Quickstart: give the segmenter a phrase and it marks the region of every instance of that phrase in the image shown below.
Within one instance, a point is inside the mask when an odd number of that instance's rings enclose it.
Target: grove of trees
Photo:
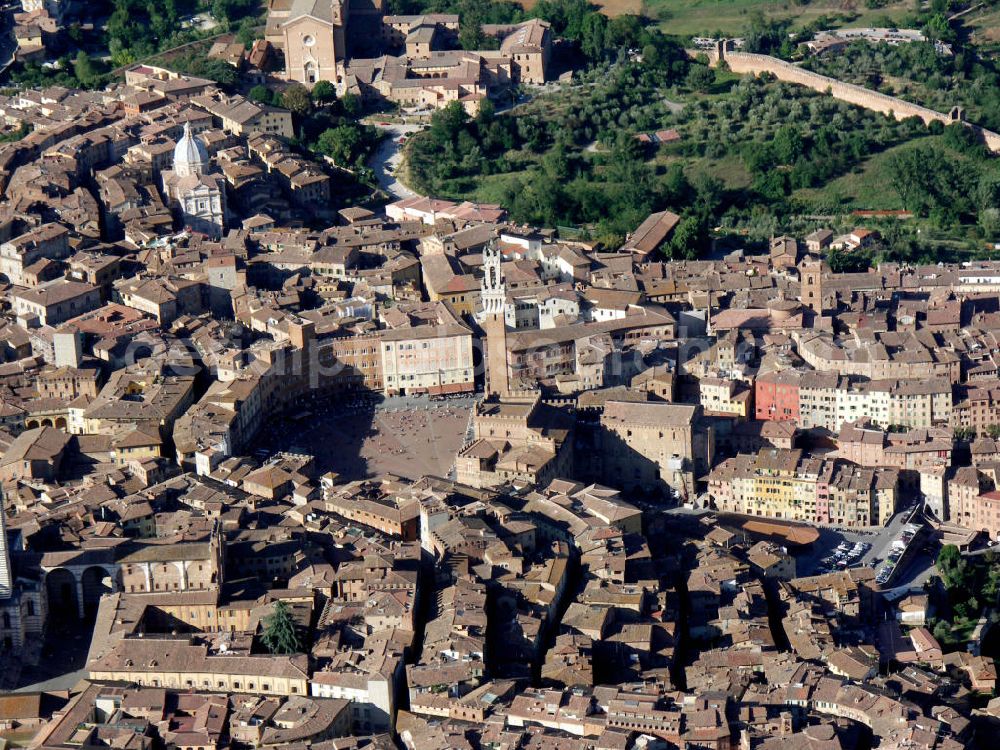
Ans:
[[[503,203],[515,220],[554,226],[583,226],[594,238],[613,245],[652,211],[668,207],[685,217],[668,252],[692,257],[708,245],[710,228],[721,222],[744,220],[762,210],[775,222],[802,209],[791,194],[799,188],[816,187],[855,168],[870,155],[928,131],[920,121],[898,122],[799,87],[761,79],[733,81],[727,94],[693,97],[680,108],[665,103],[664,94],[714,86],[715,75],[701,64],[678,57],[666,46],[661,68],[646,61],[599,65],[564,96],[555,95],[518,110],[516,116],[497,115],[488,106],[473,120],[457,105],[435,114],[429,131],[413,139],[408,150],[409,179],[424,193],[466,199],[480,190],[484,178],[496,186],[490,197]],[[750,178],[746,188],[727,189],[718,178],[702,173],[701,164],[735,158]],[[681,140],[652,154],[636,140],[635,134],[673,126],[683,134]],[[765,222],[760,230],[764,237],[776,227]]]
[[[996,607],[1000,593],[1000,557],[995,550],[988,550],[985,554],[972,557],[963,556],[955,545],[944,545],[939,552],[936,564],[944,591],[944,599],[938,602],[936,619],[929,624],[935,637],[947,648],[961,647],[985,608]]]
[[[649,213],[664,203],[686,201],[692,191],[680,169],[672,170],[666,179],[659,179],[634,135],[636,125],[650,129],[658,124],[661,102],[657,94],[659,81],[683,79],[688,65],[665,62],[660,69],[628,63],[599,69],[581,90],[537,109],[519,110],[516,116],[496,115],[487,104],[475,119],[470,119],[456,103],[434,114],[429,130],[412,139],[408,152],[409,175],[416,188],[433,195],[457,195],[474,189],[484,175],[511,175],[498,198],[517,220],[549,225],[592,225],[596,237],[618,242]],[[690,221],[679,234],[686,237],[693,233]],[[591,146],[597,140],[602,145],[597,150]]]

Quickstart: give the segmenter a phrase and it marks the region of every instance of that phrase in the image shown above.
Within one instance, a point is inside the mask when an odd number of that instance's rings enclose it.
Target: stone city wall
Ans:
[[[822,93],[827,93],[840,100],[894,117],[899,120],[917,116],[926,124],[937,120],[946,125],[961,120],[961,110],[957,108],[951,113],[947,114],[853,84],[843,82],[833,78],[809,71],[788,62],[766,55],[733,51],[720,44],[709,53],[710,62],[716,66],[720,59],[726,63],[734,73],[759,75],[766,73],[774,76],[779,80],[804,86]],[[991,152],[1000,152],[1000,134],[966,123],[981,139]]]

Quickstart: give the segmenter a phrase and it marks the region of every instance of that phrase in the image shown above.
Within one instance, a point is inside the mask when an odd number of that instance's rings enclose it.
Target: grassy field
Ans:
[[[771,0],[645,0],[643,13],[658,22],[665,33],[680,35],[708,35],[718,31],[728,35],[736,35],[744,30],[751,14],[758,11],[771,18],[792,19],[793,29],[814,21],[819,16],[840,16],[834,26],[862,26],[870,24],[876,19],[887,17],[894,20],[907,14],[912,8],[912,2],[901,0],[878,10],[868,10],[862,3],[849,0],[815,0],[805,5],[798,5],[790,1],[778,2]]]
[[[971,34],[971,40],[974,44],[994,46],[1000,44],[1000,9],[990,8],[985,8],[967,16],[963,20],[963,25],[968,28]]]
[[[887,174],[886,163],[893,155],[916,148],[922,144],[935,143],[940,145],[944,142],[942,137],[928,135],[895,146],[868,158],[849,173],[839,177],[818,188],[801,189],[794,192],[794,197],[821,206],[833,206],[839,204],[843,211],[862,210],[898,210],[904,208],[900,198]],[[951,159],[972,165],[971,157],[951,150]],[[1000,173],[1000,165],[990,161],[992,173]]]
[[[733,190],[743,189],[750,186],[752,179],[741,157],[732,154],[720,159],[703,158],[694,162],[687,168],[686,173],[691,180],[696,180],[699,173],[721,180],[726,189]]]
[[[506,188],[515,182],[521,177],[527,174],[527,171],[516,171],[492,175],[486,175],[473,178],[459,178],[447,181],[444,186],[444,193],[437,197],[488,203],[501,203],[506,202]]]
[[[830,205],[839,204],[844,211],[855,210],[898,210],[904,208],[886,173],[885,164],[894,154],[914,148],[917,144],[934,141],[935,136],[928,136],[895,146],[868,158],[851,172],[834,179],[822,187],[801,189],[794,192],[794,197],[807,202],[814,202],[818,205]]]
[[[667,155],[658,155],[652,160],[652,164],[663,172],[673,163],[680,161],[685,163],[684,171],[688,179],[693,181],[697,179],[699,175],[707,175],[721,180],[726,189],[735,190],[747,188],[751,183],[751,176],[747,171],[742,159],[737,155],[733,154],[719,159],[706,158],[692,159]]]

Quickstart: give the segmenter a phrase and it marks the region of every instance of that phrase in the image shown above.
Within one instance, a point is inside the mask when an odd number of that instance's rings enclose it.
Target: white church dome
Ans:
[[[208,152],[201,140],[194,136],[191,132],[189,123],[185,123],[183,135],[176,145],[173,157],[173,166],[176,173],[181,176],[186,176],[190,174],[201,174],[205,169],[209,160]]]

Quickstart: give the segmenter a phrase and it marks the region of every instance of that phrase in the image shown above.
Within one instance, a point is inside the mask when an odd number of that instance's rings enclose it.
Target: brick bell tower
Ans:
[[[823,315],[823,277],[829,270],[821,259],[810,256],[806,256],[799,265],[800,281],[800,302],[811,309],[817,315]]]
[[[510,394],[510,387],[507,364],[507,347],[505,317],[504,313],[506,302],[506,287],[501,268],[501,255],[496,239],[490,241],[484,250],[484,277],[481,284],[482,325],[486,335],[486,392],[502,398]]]

